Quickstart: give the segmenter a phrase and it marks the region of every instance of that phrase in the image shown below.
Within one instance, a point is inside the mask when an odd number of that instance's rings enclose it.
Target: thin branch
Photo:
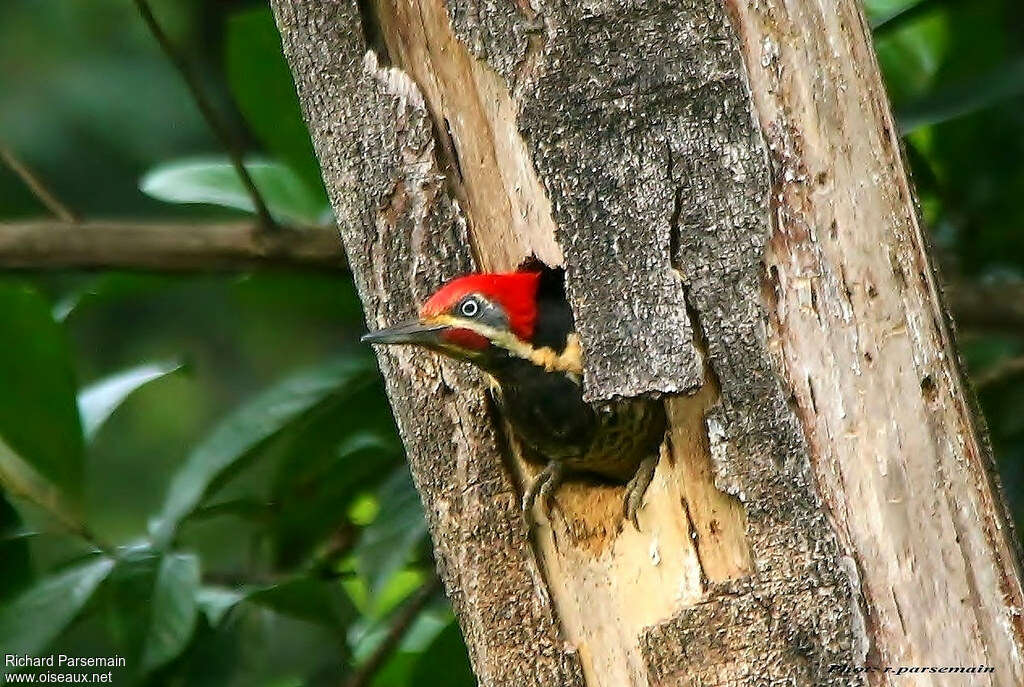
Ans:
[[[64,222],[72,223],[79,221],[79,217],[49,189],[39,176],[30,168],[4,143],[0,141],[0,159],[20,179],[31,192],[51,213]]]
[[[320,549],[316,551],[310,559],[307,566],[311,576],[321,579],[336,579],[345,575],[337,570],[338,566],[353,548],[358,540],[359,528],[350,521],[346,519],[334,530]]]
[[[228,126],[221,118],[204,92],[197,75],[183,55],[177,50],[161,27],[146,0],[134,0],[139,12],[154,37],[167,57],[181,75],[192,95],[193,99],[208,125],[220,140],[226,151],[253,204],[261,225],[268,230],[273,230],[276,225],[261,194],[244,164],[241,148]]]
[[[958,328],[964,330],[996,332],[1017,335],[1024,334],[1024,281],[1020,282],[1011,281],[1004,283],[982,284],[961,279],[945,287],[945,296]]]
[[[1024,356],[1019,356],[1006,359],[994,365],[990,369],[979,375],[973,382],[978,390],[982,390],[996,385],[1002,382],[1017,376],[1024,374]]]
[[[386,636],[375,650],[344,683],[344,687],[366,687],[371,684],[375,676],[398,647],[415,620],[426,606],[440,586],[440,581],[435,575],[430,580],[423,584],[396,616]]]
[[[169,271],[236,271],[264,268],[292,268],[326,270],[345,269],[346,261],[337,231],[334,227],[281,228],[268,234],[255,221],[202,224],[93,221],[75,224],[49,221],[0,223],[0,269],[115,269]]]
[[[43,221],[0,223],[0,269],[52,270],[59,269],[116,269],[173,272],[202,272],[284,268],[335,271],[348,268],[336,227],[280,227],[280,231],[268,234],[255,222],[232,222],[193,224],[165,222],[93,221],[77,223]],[[985,284],[960,279],[945,287],[946,300],[961,331],[991,331],[1024,336],[1024,282]]]

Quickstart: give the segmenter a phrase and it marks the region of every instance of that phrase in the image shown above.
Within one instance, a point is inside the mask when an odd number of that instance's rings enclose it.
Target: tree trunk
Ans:
[[[564,268],[586,358],[585,389],[590,400],[655,393],[665,399],[672,427],[637,529],[621,520],[622,488],[573,483],[560,490],[554,514],[531,542],[517,510],[526,467],[472,370],[421,351],[384,351],[379,359],[434,540],[440,572],[459,618],[481,686],[630,687],[650,685],[895,684],[900,678],[864,667],[994,667],[970,684],[1013,685],[1024,683],[1022,601],[1016,539],[993,473],[990,452],[964,383],[864,19],[856,0],[575,0],[359,0],[272,0],[369,324],[376,327],[407,317],[442,281],[469,270],[512,270],[530,256]],[[945,674],[915,671],[916,685],[947,684]]]

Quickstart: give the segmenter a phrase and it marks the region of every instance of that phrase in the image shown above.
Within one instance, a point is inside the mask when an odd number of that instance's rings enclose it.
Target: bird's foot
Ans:
[[[627,484],[624,502],[624,516],[633,523],[639,531],[638,513],[643,504],[644,496],[653,478],[659,459],[659,454],[654,454],[641,462],[635,474]]]
[[[527,489],[522,499],[522,513],[528,529],[532,531],[537,524],[534,511],[534,506],[539,496],[545,517],[549,516],[553,504],[554,494],[563,479],[564,473],[564,467],[560,462],[552,461],[541,471]]]

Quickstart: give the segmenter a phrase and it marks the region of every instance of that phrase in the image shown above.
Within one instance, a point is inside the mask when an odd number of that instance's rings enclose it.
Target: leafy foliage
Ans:
[[[249,402],[222,422],[190,456],[171,482],[166,500],[160,516],[152,523],[151,532],[158,542],[167,542],[182,518],[189,514],[216,485],[229,479],[233,471],[244,466],[239,464],[252,457],[259,446],[330,396],[347,394],[369,381],[370,363],[365,359],[343,356],[338,360],[292,377]]]
[[[377,594],[408,561],[427,531],[418,497],[407,469],[399,469],[394,471],[378,492],[378,502],[387,505],[365,529],[359,543],[354,552],[357,568],[367,583],[371,594]]]
[[[194,631],[198,606],[197,596],[200,580],[199,560],[194,553],[168,553],[162,557],[156,578],[152,602],[150,627],[142,657],[142,670],[152,669],[161,666],[179,655],[187,645]]]
[[[35,290],[15,285],[0,285],[0,338],[8,354],[0,356],[0,388],[17,392],[0,395],[0,435],[13,451],[43,476],[72,497],[77,497],[82,474],[83,442],[75,396],[75,383],[64,333],[52,319],[47,302]]]
[[[299,102],[292,83],[289,68],[282,53],[281,40],[269,8],[264,7],[236,13],[229,18],[225,38],[225,66],[229,86],[246,121],[270,153],[293,169],[320,201],[320,206],[326,206],[326,196],[307,130],[301,116]]]
[[[83,433],[87,441],[91,440],[102,425],[130,394],[148,383],[156,380],[181,368],[179,363],[151,363],[133,367],[88,385],[79,392],[77,399],[81,420]]]
[[[468,665],[462,658],[467,651],[457,624],[451,621],[435,638],[421,654],[415,664],[409,685],[431,685],[435,687],[459,687],[473,683],[473,675]]]
[[[44,578],[40,580],[0,611],[0,640],[8,652],[26,654],[39,654],[75,617],[89,600],[94,591],[110,572],[114,564],[110,558],[100,557]]]
[[[255,632],[275,627],[309,643],[304,649],[317,660],[295,663],[282,656],[260,659],[268,674],[287,674],[300,685],[349,670],[357,639],[353,627],[388,621],[375,604],[364,619],[349,591],[365,560],[370,562],[364,588],[386,589],[391,609],[427,581],[430,562],[412,554],[422,550],[425,533],[417,499],[405,468],[371,360],[364,349],[346,347],[311,367],[289,374],[228,413],[167,476],[163,504],[155,503],[143,534],[114,543],[48,479],[8,446],[0,444],[0,477],[19,511],[3,510],[9,550],[46,532],[73,557],[76,551],[92,552],[86,560],[59,566],[28,584],[27,564],[18,568],[20,591],[0,605],[0,641],[22,653],[42,654],[57,641],[62,650],[74,651],[79,628],[96,627],[108,654],[124,656],[131,664],[118,677],[124,684],[143,684],[172,673],[186,674],[196,665],[216,658],[205,653],[209,643],[226,642],[247,656]],[[79,439],[105,436],[100,430],[131,405],[147,384],[182,369],[179,363],[146,363],[104,377],[78,391],[65,390],[84,420],[73,424]],[[51,304],[36,292],[20,288],[12,293],[35,309],[23,318],[51,336],[67,327],[53,321]],[[221,554],[240,539],[254,544],[242,562]],[[360,498],[378,514],[356,523],[347,515]],[[92,300],[69,311],[75,320],[103,307]],[[60,360],[43,359],[66,371],[72,363],[69,346],[62,347]],[[47,446],[25,432],[23,447]],[[103,477],[84,471],[84,483]],[[109,296],[115,302],[126,295],[118,289]],[[25,564],[32,550],[16,551]],[[102,441],[92,441],[90,453],[102,448]]]
[[[255,211],[252,200],[230,162],[221,158],[179,160],[162,164],[143,176],[140,187],[143,192],[157,199],[172,203],[191,203],[215,205],[251,212]],[[280,222],[302,224],[314,224],[323,221],[326,213],[323,200],[315,195],[298,176],[282,164],[263,160],[248,160],[245,166],[275,219]]]

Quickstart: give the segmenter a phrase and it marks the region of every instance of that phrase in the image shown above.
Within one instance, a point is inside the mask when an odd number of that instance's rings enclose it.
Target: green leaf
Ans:
[[[253,586],[242,589],[231,589],[207,586],[199,589],[196,596],[199,606],[207,616],[211,626],[217,626],[230,609],[244,601],[269,609],[284,616],[324,626],[344,637],[350,624],[358,617],[358,613],[342,587],[336,582],[303,577],[298,577],[281,583],[265,586]]]
[[[365,614],[354,624],[349,636],[353,647],[352,654],[356,663],[363,663],[380,648],[382,642],[386,641],[399,617],[407,610],[404,603],[411,603],[416,595],[422,592],[423,586],[430,583],[425,576],[420,575],[418,581],[386,612],[377,617]],[[434,594],[428,602],[417,615],[402,638],[396,650],[399,654],[403,653],[417,656],[428,648],[438,635],[442,631],[452,622],[454,617],[449,602],[443,594]],[[407,679],[400,684],[410,684]]]
[[[38,581],[0,610],[0,645],[6,653],[40,655],[60,633],[72,622],[92,596],[96,589],[114,567],[114,561],[106,557],[98,557]]]
[[[278,613],[297,619],[321,625],[336,631],[339,635],[344,636],[349,626],[358,614],[341,585],[336,582],[309,578],[298,578],[254,592],[247,597],[247,601],[273,610]]]
[[[238,12],[229,17],[226,31],[225,66],[228,82],[236,102],[248,125],[270,153],[286,162],[322,200],[322,204],[326,207],[327,201],[309,134],[301,112],[290,70],[284,58],[280,37],[270,10],[263,7]]]
[[[273,485],[272,501],[286,505],[272,522],[276,561],[280,567],[298,566],[328,537],[348,520],[348,505],[360,494],[377,487],[395,466],[402,464],[402,454],[397,441],[382,438],[388,430],[382,425],[391,423],[390,415],[379,419],[376,410],[381,392],[375,385],[336,404],[324,404],[322,412],[318,411],[309,426],[302,428],[301,435],[288,444]]]
[[[899,30],[923,15],[936,9],[950,0],[866,0],[865,5],[865,10],[868,15],[872,30],[876,38],[886,35],[891,32]]]
[[[144,544],[138,543],[119,550],[116,565],[96,595],[95,600],[102,622],[102,626],[113,651],[125,657],[127,664],[134,669],[141,665],[141,656],[150,630],[154,592],[161,558],[160,554]]]
[[[387,474],[380,474],[381,464],[388,464],[379,456],[401,457],[397,442],[387,439],[381,427],[369,427],[377,418],[365,416],[365,407],[351,407],[358,402],[372,396],[365,392],[324,408],[324,412],[313,418],[310,426],[291,442],[286,459],[282,461],[275,479],[273,490],[275,501],[281,501],[298,494],[306,498],[325,487],[325,481],[349,494],[350,490],[366,489],[368,485],[363,479],[366,475],[364,468],[368,463],[378,474],[378,482]],[[367,392],[379,392],[376,388]]]
[[[450,618],[440,619],[425,611],[419,615],[400,644],[379,669],[372,684],[377,686],[406,685],[412,686],[421,684],[412,681],[412,674],[420,660],[423,652],[427,649],[435,637],[448,626]],[[383,626],[376,629],[373,635],[367,637],[353,653],[353,658],[357,664],[365,660],[372,651],[379,647],[380,643],[390,631],[390,626]]]
[[[244,405],[226,418],[192,453],[173,478],[160,516],[151,525],[151,533],[156,541],[163,543],[169,541],[181,519],[194,510],[209,491],[232,471],[240,468],[259,446],[326,400],[352,393],[367,385],[372,380],[374,368],[369,358],[348,355],[290,377]]]
[[[408,684],[413,685],[431,685],[431,687],[474,687],[477,683],[470,664],[466,647],[457,623],[452,621],[422,653],[412,673],[412,677]]]
[[[906,134],[920,128],[945,122],[991,106],[1001,101],[1024,93],[1024,57],[1019,57],[1004,62],[989,72],[966,83],[949,86],[923,97],[917,101],[899,109],[897,116],[902,132]]]
[[[237,209],[252,213],[254,209],[251,199],[231,163],[224,158],[178,160],[161,164],[147,173],[140,183],[140,189],[149,196],[170,203],[193,203],[208,204]],[[275,219],[283,223],[310,224],[322,223],[327,209],[322,202],[293,171],[280,163],[257,159],[247,160],[245,166]]]
[[[345,645],[335,629],[295,618],[266,606],[246,601],[240,604],[212,632],[203,628],[202,634],[194,639],[187,652],[167,673],[181,684],[190,687],[221,687],[233,685],[268,687],[275,685],[338,685],[346,671],[348,657]]]
[[[148,383],[180,369],[183,365],[178,362],[162,362],[145,364],[130,368],[101,379],[86,386],[78,393],[78,403],[83,431],[87,441],[91,440],[103,424],[118,407],[136,390]]]
[[[277,504],[254,498],[243,497],[214,503],[196,508],[189,517],[194,521],[227,516],[231,516],[259,523],[265,523],[277,517],[279,509]]]
[[[366,581],[372,597],[377,595],[389,581],[409,560],[412,553],[426,537],[426,525],[419,496],[414,487],[407,467],[403,465],[394,471],[378,492],[380,511],[376,519],[365,528],[354,551],[357,569]]]
[[[22,460],[75,501],[80,493],[82,479],[83,441],[76,399],[76,389],[69,350],[63,329],[51,318],[49,303],[34,290],[9,284],[0,284],[0,390],[0,436]]]
[[[29,553],[29,539],[38,532],[25,528],[17,512],[10,504],[2,492],[0,494],[0,566],[0,606],[13,595],[21,591],[30,580],[32,571]]]
[[[903,103],[920,97],[934,87],[949,53],[951,44],[951,34],[956,30],[947,13],[934,13],[908,24],[900,23],[901,28],[876,37],[875,44],[878,59],[882,67],[889,99],[898,106]]]
[[[196,591],[196,603],[206,616],[211,627],[216,628],[228,611],[248,596],[249,592],[246,591],[213,586],[203,586]]]
[[[181,283],[181,278],[165,274],[133,272],[103,272],[77,284],[59,297],[51,310],[51,314],[56,321],[62,323],[79,311],[93,309],[128,299],[136,300],[151,296]]]
[[[197,594],[200,582],[199,561],[195,554],[169,553],[162,558],[156,581],[152,604],[150,629],[146,639],[142,662],[143,670],[155,669],[176,658],[186,647],[195,629],[197,614]]]

